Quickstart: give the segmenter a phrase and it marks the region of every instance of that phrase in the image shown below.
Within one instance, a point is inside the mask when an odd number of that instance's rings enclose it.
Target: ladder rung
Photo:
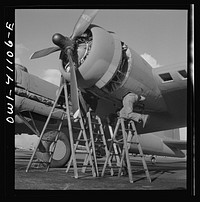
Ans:
[[[46,164],[50,164],[52,162],[39,161],[37,162],[32,162],[32,164],[44,164],[42,163]]]
[[[80,167],[93,167],[90,165],[80,165]]]
[[[120,166],[115,165],[109,166],[111,165],[107,165],[108,168],[120,168]]]
[[[83,139],[75,139],[76,142],[79,141],[85,142],[87,140]]]
[[[114,143],[119,144],[125,144],[123,143],[125,142],[121,141],[114,140]]]
[[[121,156],[121,153],[116,153],[110,152],[111,155],[120,156]]]
[[[84,154],[89,154],[89,151],[88,153],[85,149],[85,151],[81,150],[76,150],[75,153],[77,153],[81,154],[79,153]]]
[[[74,129],[83,130],[83,128],[73,126],[72,128]]]
[[[51,142],[56,142],[58,141],[46,139],[41,139],[42,141]]]
[[[55,152],[50,151],[46,151],[41,153],[46,153],[51,155]]]
[[[93,132],[93,135],[98,135],[103,136],[105,134]]]

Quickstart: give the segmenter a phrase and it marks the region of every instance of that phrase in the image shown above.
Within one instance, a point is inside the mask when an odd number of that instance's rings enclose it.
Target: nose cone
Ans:
[[[52,39],[53,43],[59,47],[63,50],[67,47],[70,46],[74,45],[73,44],[71,40],[67,37],[65,37],[61,34],[57,33],[53,35]]]

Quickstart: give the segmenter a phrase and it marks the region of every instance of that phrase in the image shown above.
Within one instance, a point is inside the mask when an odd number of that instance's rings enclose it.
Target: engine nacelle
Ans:
[[[107,31],[101,28],[96,26],[92,26],[89,31],[91,31],[92,37],[92,42],[86,42],[84,47],[79,46],[78,49],[79,62],[83,63],[78,67],[77,76],[78,84],[83,88],[89,88],[94,85],[102,82],[106,83],[111,79],[116,70],[121,59],[122,51],[121,42]],[[66,80],[70,81],[70,73],[67,68],[63,66],[59,69]],[[106,72],[109,72],[109,74],[106,74],[106,78],[103,78]]]
[[[142,57],[132,50],[123,42],[118,39],[116,35],[105,30],[103,28],[92,25],[87,31],[91,35],[90,40],[87,40],[83,43],[78,43],[78,48],[79,66],[76,72],[78,84],[82,89],[92,91],[97,97],[112,100],[116,103],[120,103],[123,96],[130,91],[148,97],[148,100],[145,100],[145,110],[163,111],[167,110],[165,104],[161,98],[161,94],[153,75],[152,68]],[[62,66],[60,70],[65,79],[70,82],[69,64],[66,57],[62,56]]]

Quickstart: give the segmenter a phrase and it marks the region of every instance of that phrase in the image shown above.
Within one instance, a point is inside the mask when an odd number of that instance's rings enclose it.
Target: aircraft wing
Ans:
[[[176,148],[180,150],[186,150],[187,148],[187,142],[183,140],[182,141],[180,140],[163,140],[163,144],[164,142],[168,147],[172,148]]]

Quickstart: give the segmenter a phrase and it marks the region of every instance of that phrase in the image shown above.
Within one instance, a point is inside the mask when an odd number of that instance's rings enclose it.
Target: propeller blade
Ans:
[[[68,60],[69,58],[70,68],[71,79],[70,82],[70,91],[71,95],[72,109],[74,114],[76,113],[79,108],[79,100],[78,91],[77,80],[76,76],[74,63],[73,63],[71,55],[71,50],[68,50],[67,52]]]
[[[52,53],[60,50],[60,48],[58,47],[49,47],[51,48],[47,48],[42,50],[37,51],[30,56],[30,59],[34,59],[46,56]]]
[[[84,10],[82,14],[76,24],[74,28],[73,33],[71,39],[72,37],[72,40],[79,36],[83,34],[92,22],[97,14],[98,10],[90,10],[86,9],[88,10]]]

